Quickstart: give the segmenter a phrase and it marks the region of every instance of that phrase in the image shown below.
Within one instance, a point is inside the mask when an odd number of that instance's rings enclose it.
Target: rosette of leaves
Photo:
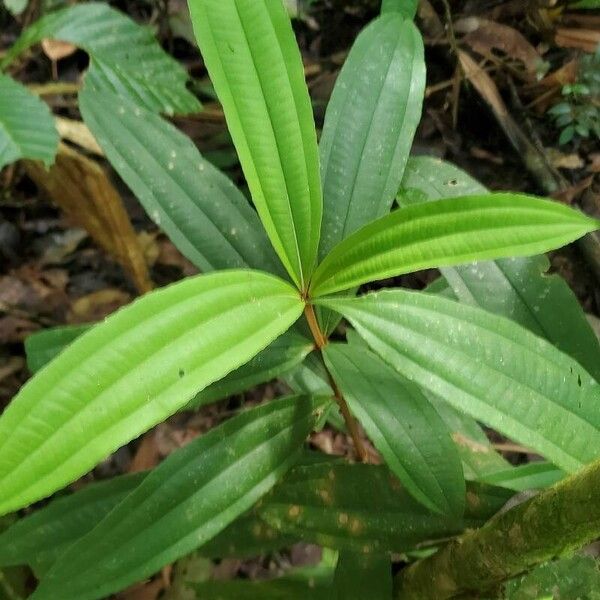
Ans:
[[[34,600],[102,598],[150,575],[199,548],[212,557],[286,545],[300,538],[340,551],[334,579],[324,582],[349,599],[371,575],[381,599],[391,595],[390,552],[408,552],[484,522],[506,502],[512,489],[546,485],[600,457],[599,384],[580,361],[582,343],[598,357],[598,345],[574,299],[554,280],[544,285],[545,263],[527,257],[556,248],[598,228],[598,222],[562,204],[522,194],[490,193],[447,164],[409,161],[410,145],[419,121],[425,81],[422,38],[410,17],[393,3],[358,36],[339,77],[327,113],[319,147],[300,54],[282,0],[189,0],[200,50],[223,109],[250,191],[252,203],[179,132],[148,107],[110,90],[87,84],[80,96],[82,114],[113,166],[153,218],[203,274],[153,292],[85,331],[62,332],[62,343],[50,333],[28,344],[30,352],[46,352],[31,360],[38,370],[0,417],[0,514],[19,510],[66,487],[120,447],[191,403],[196,407],[297,368],[307,370],[288,379],[305,392],[247,410],[178,451],[140,480],[130,478],[92,488],[82,500],[67,497],[17,523],[6,534],[0,564],[32,563],[42,578]],[[349,465],[301,452],[305,441],[336,401],[360,457],[365,457],[356,416],[387,466]],[[513,469],[490,449],[476,419],[531,448],[549,461],[535,472]],[[355,296],[361,285],[436,266],[445,274],[435,294],[394,288]],[[539,306],[556,301],[571,323],[563,332]],[[347,341],[329,342],[328,333],[342,315],[350,324]],[[297,593],[297,581],[259,587],[265,593]],[[531,276],[521,278],[509,256],[523,262]],[[48,535],[60,538],[61,553],[48,549]],[[499,293],[476,286],[495,277]],[[463,265],[482,260],[474,277]],[[494,486],[465,481],[465,477],[493,480]],[[392,210],[399,189],[401,207]]]

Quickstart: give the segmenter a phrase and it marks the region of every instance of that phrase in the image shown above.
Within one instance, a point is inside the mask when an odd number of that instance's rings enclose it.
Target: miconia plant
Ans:
[[[319,147],[299,50],[282,0],[190,0],[190,11],[200,50],[224,111],[256,211],[228,178],[200,156],[194,145],[157,113],[193,110],[196,103],[169,95],[169,82],[151,70],[136,74],[120,67],[123,56],[84,35],[63,11],[25,31],[8,58],[53,33],[87,48],[93,60],[79,99],[81,114],[113,166],[153,218],[203,274],[150,293],[95,326],[43,332],[27,341],[28,359],[35,374],[0,417],[0,514],[13,512],[45,498],[81,477],[114,451],[181,409],[201,406],[281,375],[296,393],[243,412],[174,453],[150,473],[96,484],[22,518],[0,537],[0,566],[29,563],[41,579],[34,600],[92,600],[110,595],[196,550],[208,556],[246,555],[307,540],[335,550],[336,575],[323,578],[314,589],[292,578],[260,585],[248,593],[267,598],[278,591],[293,596],[360,597],[364,578],[374,583],[372,598],[392,597],[390,553],[411,551],[481,525],[503,506],[513,491],[550,485],[600,457],[600,347],[565,282],[545,275],[547,261],[536,255],[564,245],[598,228],[600,223],[562,204],[522,194],[491,193],[452,166],[430,158],[408,158],[419,119],[425,83],[423,42],[412,20],[417,2],[385,2],[383,12],[358,37],[339,76],[326,116]],[[359,459],[369,462],[356,417],[386,465],[351,464],[302,451],[307,436],[326,419],[351,433]],[[436,266],[444,275],[426,293],[392,289],[355,296],[360,285]],[[549,462],[515,469],[492,449],[477,420],[532,449]],[[112,11],[94,4],[92,10],[112,24],[116,44],[122,27]],[[345,341],[328,339],[342,316],[350,323]],[[206,584],[205,594],[238,595],[240,588]]]

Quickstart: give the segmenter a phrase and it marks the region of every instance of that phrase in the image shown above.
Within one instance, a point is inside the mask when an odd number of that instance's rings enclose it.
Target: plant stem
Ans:
[[[347,428],[352,438],[356,453],[361,462],[366,462],[367,458],[367,453],[360,437],[357,424],[339,388],[335,382],[325,363],[324,362],[330,385],[334,393],[335,399],[339,407]],[[304,313],[317,348],[321,353],[322,348],[327,345],[328,339],[319,326],[312,304],[307,302],[305,306]]]
[[[480,597],[508,579],[562,554],[579,548],[600,536],[600,461],[596,461],[586,468],[543,491],[533,498],[495,517],[479,530],[469,531],[451,542],[435,554],[415,563],[398,574],[394,583],[394,597],[398,600],[443,600],[471,594]]]

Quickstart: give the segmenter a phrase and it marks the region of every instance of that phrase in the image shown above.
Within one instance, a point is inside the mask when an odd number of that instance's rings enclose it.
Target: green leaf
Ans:
[[[330,294],[368,282],[427,268],[460,264],[479,259],[529,255],[546,251],[566,244],[597,228],[597,221],[558,203],[520,194],[499,193],[486,195],[447,199],[400,209],[364,227],[337,245],[318,267],[311,282],[311,293],[316,296]]]
[[[392,471],[411,494],[428,509],[444,514],[459,516],[463,514],[465,501],[465,484],[459,455],[444,423],[416,385],[402,377],[370,351],[358,345],[328,344],[323,350],[324,358],[352,411],[356,416]]]
[[[197,598],[204,600],[291,600],[332,600],[332,587],[325,585],[311,585],[307,582],[291,580],[286,578],[278,578],[267,581],[246,581],[242,580],[216,581],[210,581],[193,586],[197,593]]]
[[[36,332],[28,336],[25,341],[25,349],[28,367],[30,372],[34,374],[58,355],[71,343],[77,338],[90,329],[94,325],[88,324],[82,325],[59,326]]]
[[[431,513],[409,495],[387,468],[382,466],[336,463],[295,468],[257,508],[260,517],[277,529],[303,540],[336,549],[345,549],[363,552],[406,551],[425,541],[443,538],[459,533],[466,527],[474,527],[483,523],[505,504],[513,492],[499,488],[469,484],[467,496],[467,509],[464,519]]]
[[[109,92],[95,93],[86,86],[80,95],[80,107],[84,120],[98,141],[112,165],[142,204],[149,215],[166,233],[181,252],[203,272],[218,269],[248,267],[283,273],[256,214],[244,196],[227,177],[204,159],[190,139],[159,116],[141,108],[131,100],[121,99]]]
[[[187,405],[187,409],[194,409],[204,405],[250,389],[257,385],[271,380],[291,370],[302,362],[309,352],[313,350],[315,344],[304,337],[293,332],[287,332],[274,341],[264,350],[258,354],[247,363],[203,390]]]
[[[51,113],[47,105],[21,85],[10,77],[0,73],[0,168],[21,158],[41,160],[47,167],[53,163],[58,144],[58,136]]]
[[[600,600],[600,569],[596,560],[592,556],[574,555],[576,556],[556,560],[537,567],[532,571],[507,583],[504,598],[508,600],[539,600],[544,597],[559,599],[571,599]]]
[[[550,463],[541,461],[529,463],[515,467],[511,467],[488,474],[480,478],[482,482],[507,488],[518,492],[535,489],[543,489],[556,483],[565,477],[565,473]]]
[[[86,472],[110,453],[183,407],[196,393],[247,361],[287,329],[302,314],[303,304],[296,291],[280,279],[254,271],[228,271],[191,278],[149,294],[111,316],[78,339],[24,386],[0,418],[0,514],[12,511],[47,496]]]
[[[208,71],[224,110],[230,132],[235,145],[256,207],[274,248],[294,281],[301,289],[305,289],[316,259],[321,221],[322,205],[318,152],[313,116],[300,55],[289,20],[282,2],[269,0],[188,0],[195,33]]]
[[[335,576],[335,586],[338,598],[345,600],[363,600],[367,598],[371,600],[392,600],[392,578],[390,557],[386,554],[369,554],[346,551],[342,551],[339,555]]]
[[[342,313],[376,352],[399,372],[452,405],[510,437],[537,451],[566,472],[573,472],[600,456],[600,386],[579,364],[544,340],[511,321],[444,298],[397,289],[368,295],[359,298],[322,300],[323,304]]]
[[[24,11],[28,4],[28,0],[3,0],[4,5],[14,16],[18,16]]]
[[[339,76],[327,109],[320,145],[324,203],[322,232],[319,254],[322,259],[340,241],[366,224],[389,212],[400,184],[414,135],[420,119],[425,82],[425,68],[422,39],[414,24],[398,14],[387,14],[373,21],[357,38]]]
[[[164,566],[193,551],[222,530],[266,493],[296,460],[306,438],[329,400],[293,397],[263,405],[243,413],[204,435],[172,454],[146,477],[143,482],[88,534],[61,556],[33,595],[31,599],[93,600],[104,597],[151,575]]]
[[[130,98],[137,104],[156,112],[164,112],[168,114],[197,112],[200,108],[198,100],[186,89],[187,73],[180,64],[164,52],[149,29],[138,25],[122,13],[111,8],[105,2],[89,2],[60,10],[44,16],[26,29],[0,62],[0,67],[5,67],[16,57],[32,46],[48,38],[69,42],[85,50],[90,56],[90,66],[86,78],[86,84],[97,90],[110,90],[120,96]]]
[[[409,19],[413,19],[417,13],[418,5],[418,0],[382,0],[381,14],[393,12],[399,13]]]
[[[83,489],[67,496],[58,498],[43,508],[19,520],[0,536],[0,566],[23,565],[28,564],[39,577],[46,572],[61,554],[73,543],[85,535],[144,480],[146,473],[136,473],[89,485]]]
[[[543,256],[480,262],[471,265],[441,268],[443,275],[452,288],[457,299],[466,304],[477,305],[491,312],[510,318],[550,341],[561,350],[576,359],[598,380],[600,376],[600,344],[577,299],[563,279],[556,275],[548,275],[549,261]],[[471,177],[453,165],[431,157],[414,157],[409,160],[399,196],[402,205],[455,196],[485,193],[485,188]]]

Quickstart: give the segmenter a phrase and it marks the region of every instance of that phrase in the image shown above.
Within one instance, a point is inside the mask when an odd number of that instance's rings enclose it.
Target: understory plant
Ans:
[[[294,393],[241,412],[175,452],[153,470],[98,482],[23,515],[0,537],[0,566],[29,564],[40,581],[34,600],[92,600],[109,596],[195,551],[207,558],[243,557],[285,548],[300,539],[325,547],[323,568],[264,582],[208,582],[192,586],[197,598],[392,598],[443,598],[487,589],[599,534],[598,522],[574,525],[565,543],[548,546],[533,516],[573,496],[599,505],[588,485],[598,470],[580,471],[600,457],[600,347],[576,300],[563,281],[547,274],[548,261],[539,254],[564,245],[599,227],[597,221],[559,203],[518,193],[492,193],[450,164],[428,157],[409,157],[425,89],[423,42],[413,20],[416,3],[385,2],[385,11],[359,35],[338,78],[327,112],[319,146],[299,51],[282,0],[189,0],[191,16],[202,56],[226,117],[254,205],[179,132],[162,118],[168,85],[155,93],[122,75],[127,71],[102,55],[101,29],[79,101],[82,116],[112,165],[152,217],[203,274],[151,292],[92,327],[44,331],[27,341],[28,361],[34,374],[0,417],[0,514],[13,513],[51,496],[91,470],[113,452],[180,410],[200,407],[280,376]],[[464,535],[510,537],[524,557],[500,555],[492,577],[473,583],[472,556],[455,558],[452,547],[477,548],[479,539],[443,544],[468,529]],[[327,422],[351,435],[358,461],[350,462],[305,449],[307,437]],[[493,450],[479,421],[546,459],[515,468]],[[63,26],[75,37],[75,23],[63,10],[32,26],[15,45],[17,54]],[[432,267],[443,275],[423,293],[372,283]],[[520,505],[489,521],[517,491],[545,488],[527,517],[519,520],[530,505]],[[401,552],[411,564],[392,581],[391,558]],[[385,464],[374,465],[358,421]],[[564,530],[575,522],[570,514],[555,519]],[[429,562],[439,577],[423,581]],[[464,581],[450,567],[454,562],[466,571]]]

